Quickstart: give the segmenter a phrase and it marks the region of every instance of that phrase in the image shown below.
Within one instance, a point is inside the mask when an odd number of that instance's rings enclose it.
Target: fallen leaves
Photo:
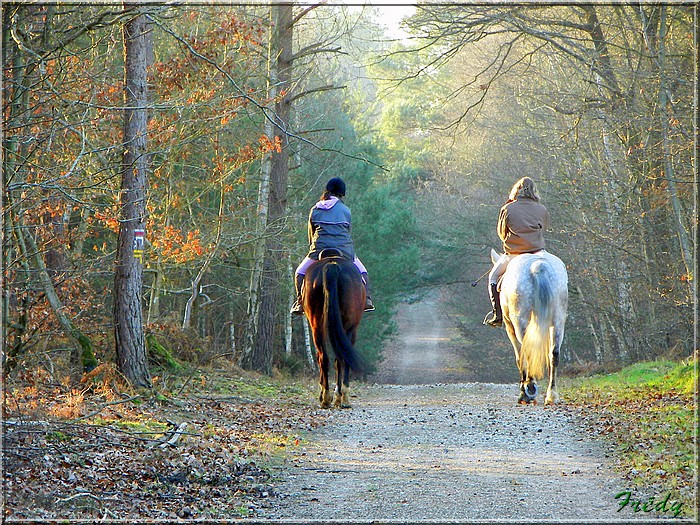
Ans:
[[[656,380],[633,385],[621,380],[616,385],[606,378],[605,383],[596,384],[594,380],[578,382],[575,388],[567,389],[566,399],[570,402],[563,409],[572,412],[587,428],[605,438],[611,446],[611,453],[624,477],[632,487],[654,493],[676,490],[686,509],[693,509],[695,467],[694,432],[695,419],[693,394],[677,390],[675,386]]]
[[[298,387],[288,396],[217,397],[191,388],[176,399],[163,400],[161,396],[138,403],[136,399],[108,406],[103,398],[86,389],[79,404],[75,394],[57,395],[56,387],[43,387],[37,384],[27,393],[19,386],[16,391],[24,394],[5,404],[6,420],[4,427],[5,519],[230,519],[264,514],[277,497],[266,464],[275,459],[277,451],[289,446],[298,446],[304,433],[322,424],[327,416],[312,405],[314,397],[309,386]],[[236,384],[235,390],[248,381],[237,377],[225,378],[217,371],[218,384]],[[65,413],[57,409],[70,401],[72,421],[54,415]],[[262,382],[251,377],[250,383]],[[260,391],[250,387],[249,393]]]

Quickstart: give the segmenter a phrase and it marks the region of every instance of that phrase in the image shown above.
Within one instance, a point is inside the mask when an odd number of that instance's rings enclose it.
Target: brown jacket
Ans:
[[[503,243],[503,249],[505,253],[511,255],[535,252],[545,248],[544,231],[549,228],[550,216],[545,206],[531,199],[525,198],[521,198],[507,202],[501,209],[497,228],[498,234]]]

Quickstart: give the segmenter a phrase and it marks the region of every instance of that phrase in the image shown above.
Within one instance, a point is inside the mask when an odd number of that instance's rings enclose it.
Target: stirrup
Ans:
[[[497,327],[501,327],[503,323],[502,316],[500,319],[495,312],[489,312],[484,319],[483,324],[488,326]]]
[[[293,306],[292,307],[290,311],[291,314],[302,315],[306,314],[305,313],[301,301],[297,300]]]
[[[364,310],[366,312],[374,311],[376,309],[375,308],[371,299],[369,298],[367,298]]]

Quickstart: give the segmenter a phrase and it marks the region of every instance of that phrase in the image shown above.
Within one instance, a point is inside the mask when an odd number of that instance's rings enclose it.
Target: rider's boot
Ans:
[[[498,285],[490,282],[489,290],[489,294],[492,305],[493,311],[488,314],[482,323],[489,326],[498,327],[502,326],[502,320],[503,322],[499,293],[497,289]]]
[[[304,315],[304,312],[302,300],[302,291],[304,276],[305,275],[295,274],[295,286],[297,297],[295,302],[290,311],[290,313],[298,315]]]
[[[371,298],[369,282],[367,273],[361,273],[364,282],[366,293],[366,301],[364,311],[374,311],[375,309]]]

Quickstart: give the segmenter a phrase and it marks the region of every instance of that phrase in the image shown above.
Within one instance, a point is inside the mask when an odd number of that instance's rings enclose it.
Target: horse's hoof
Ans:
[[[525,385],[524,391],[524,395],[528,397],[529,399],[533,399],[537,397],[538,393],[538,388],[536,383],[527,383],[529,384]]]
[[[529,396],[525,396],[518,399],[518,404],[523,405],[537,405],[538,403],[536,399],[528,397]]]

